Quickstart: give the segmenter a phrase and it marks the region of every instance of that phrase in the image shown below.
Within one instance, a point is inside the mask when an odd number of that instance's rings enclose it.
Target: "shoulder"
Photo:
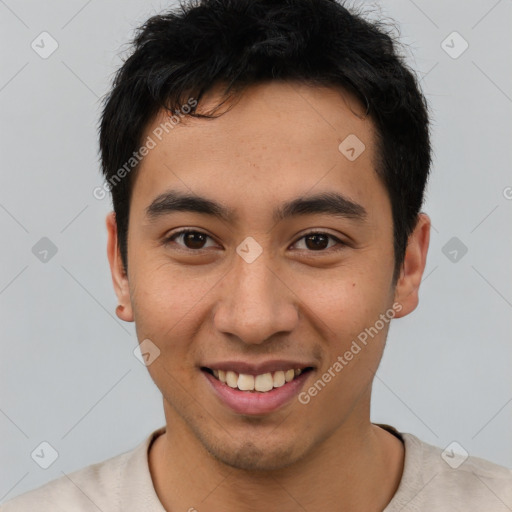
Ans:
[[[142,442],[133,449],[70,473],[18,496],[0,506],[0,512],[94,512],[112,510],[144,510],[149,503],[154,507],[150,510],[161,510],[153,487],[148,465],[148,448],[156,437],[166,430],[164,426],[153,432]]]
[[[467,512],[485,510],[496,512],[506,512],[512,510],[512,470],[479,457],[470,456],[461,446],[453,443],[445,449],[426,443],[412,434],[402,433],[406,451],[403,476],[395,497],[391,504],[400,506],[404,512],[416,510],[459,511]],[[390,506],[389,512],[396,510]]]
[[[119,481],[119,474],[131,452],[127,452],[101,462],[86,467],[60,477],[32,490],[20,495],[0,506],[0,512],[50,511],[61,512],[72,510],[77,511],[89,511],[108,510],[108,506],[112,500],[112,494],[117,492]]]

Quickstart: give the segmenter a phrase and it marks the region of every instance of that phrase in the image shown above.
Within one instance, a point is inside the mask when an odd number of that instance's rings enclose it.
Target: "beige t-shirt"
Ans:
[[[442,457],[442,449],[425,443],[410,433],[399,433],[391,426],[379,424],[401,439],[405,446],[404,470],[397,492],[383,512],[417,512],[421,511],[436,512],[512,512],[512,470],[479,458],[469,457],[456,468],[461,461],[451,450]],[[166,512],[159,500],[153,486],[148,463],[148,451],[152,441],[166,430],[164,426],[154,431],[140,444],[132,450],[84,468],[49,482],[40,487],[22,494],[0,506],[0,512]],[[200,504],[190,504],[200,511]]]

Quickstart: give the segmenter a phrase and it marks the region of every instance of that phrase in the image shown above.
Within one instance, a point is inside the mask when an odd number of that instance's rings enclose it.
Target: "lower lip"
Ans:
[[[237,413],[249,415],[266,414],[274,411],[292,400],[300,391],[312,370],[303,373],[296,377],[291,381],[278,388],[275,388],[267,392],[255,392],[243,391],[233,388],[222,382],[206,371],[201,370],[204,375],[221,401]]]

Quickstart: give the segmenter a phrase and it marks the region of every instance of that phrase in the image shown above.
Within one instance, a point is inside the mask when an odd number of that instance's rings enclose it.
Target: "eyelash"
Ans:
[[[326,236],[331,239],[337,242],[341,247],[336,248],[332,247],[325,249],[323,249],[316,251],[304,249],[308,252],[313,253],[317,252],[322,253],[341,250],[346,244],[338,238],[328,233],[323,232],[319,231],[312,231],[307,233],[306,233],[296,240],[293,244],[294,245],[300,241],[308,236],[313,235],[321,235]],[[174,233],[168,237],[164,239],[164,245],[168,245],[181,235],[191,234],[200,234],[212,239],[212,237],[201,231],[189,229],[184,229]],[[190,249],[186,247],[179,247],[183,250],[191,252],[200,252],[208,249]]]

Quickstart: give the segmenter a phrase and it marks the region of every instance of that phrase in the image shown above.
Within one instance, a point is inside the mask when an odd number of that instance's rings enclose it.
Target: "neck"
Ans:
[[[265,512],[269,510],[279,510],[283,512],[294,512],[298,509],[319,510],[324,509],[343,512],[361,511],[383,511],[397,490],[403,472],[404,450],[402,442],[390,433],[368,421],[353,427],[344,424],[300,461],[287,467],[269,471],[250,471],[229,466],[211,456],[178,417],[170,419],[166,413],[168,429],[154,441],[149,453],[149,466],[157,495],[166,510],[196,510],[200,512],[211,512],[219,510],[226,512]]]

